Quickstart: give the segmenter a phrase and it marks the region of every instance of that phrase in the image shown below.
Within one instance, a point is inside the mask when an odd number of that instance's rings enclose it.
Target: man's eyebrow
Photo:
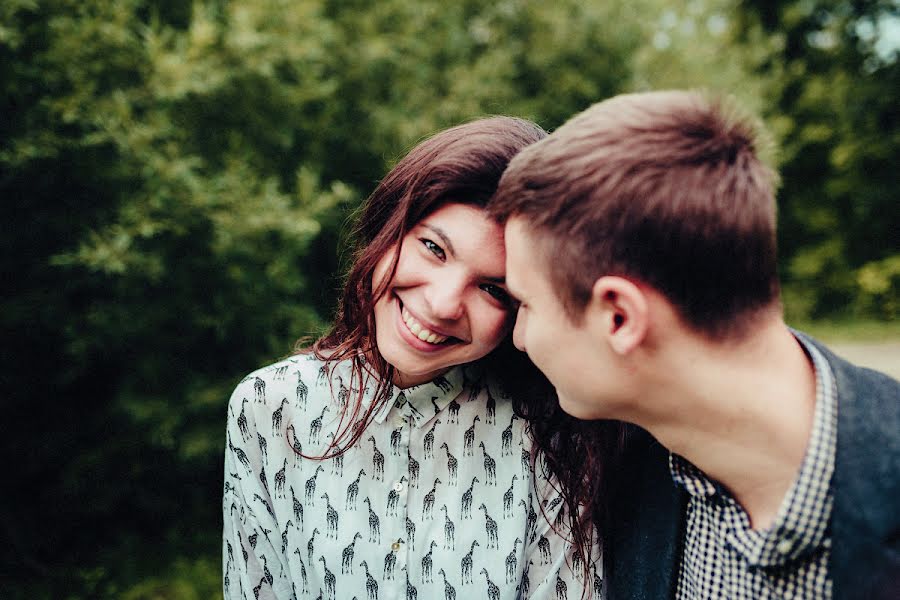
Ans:
[[[444,245],[451,255],[455,257],[455,251],[452,243],[449,238],[441,228],[427,223],[423,223],[422,225],[436,234],[442,241]]]

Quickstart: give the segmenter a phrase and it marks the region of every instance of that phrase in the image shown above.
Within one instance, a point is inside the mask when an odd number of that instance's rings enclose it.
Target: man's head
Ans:
[[[775,238],[774,173],[758,157],[756,125],[727,104],[696,93],[674,91],[624,95],[597,104],[574,117],[547,138],[526,148],[510,164],[488,209],[498,220],[507,221],[507,279],[513,293],[536,285],[555,297],[570,326],[579,329],[601,326],[583,322],[592,305],[611,300],[628,300],[629,290],[636,292],[638,315],[648,294],[663,298],[685,328],[712,341],[740,337],[759,316],[778,303]],[[545,318],[544,314],[527,315],[527,306],[519,315],[527,322],[516,330],[523,338],[529,322]],[[533,359],[544,350],[519,339]],[[612,308],[612,328],[622,318]]]

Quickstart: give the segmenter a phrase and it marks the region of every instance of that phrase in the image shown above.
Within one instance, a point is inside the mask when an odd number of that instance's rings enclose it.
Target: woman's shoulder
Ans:
[[[326,373],[325,362],[311,354],[297,354],[259,368],[244,376],[235,387],[232,398],[249,397],[257,403],[271,404],[280,402],[282,398],[300,394],[305,396],[318,380],[320,384]]]

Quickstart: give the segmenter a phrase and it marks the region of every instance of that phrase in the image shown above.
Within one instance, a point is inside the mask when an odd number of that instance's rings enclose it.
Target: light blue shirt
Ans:
[[[316,460],[299,457],[295,447],[308,456],[321,456],[338,430],[344,402],[355,397],[355,390],[348,390],[350,364],[340,363],[328,373],[319,359],[301,354],[249,374],[235,389],[229,407],[225,469],[223,566],[225,598],[420,599],[486,598],[490,600],[521,598],[582,598],[580,558],[560,534],[568,531],[561,498],[544,475],[535,475],[530,462],[531,442],[523,421],[514,416],[511,401],[475,367],[457,367],[433,382],[404,390],[394,387],[392,400],[379,411],[358,442],[340,458]],[[367,380],[363,404],[368,407],[375,382]]]

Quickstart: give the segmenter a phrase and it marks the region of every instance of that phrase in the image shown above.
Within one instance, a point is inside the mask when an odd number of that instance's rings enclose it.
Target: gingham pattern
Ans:
[[[834,469],[837,422],[837,395],[833,376],[825,359],[814,347],[800,341],[813,361],[816,378],[816,403],[812,430],[806,454],[799,473],[783,501],[772,527],[764,531],[752,531],[747,513],[723,487],[707,478],[701,471],[677,455],[670,454],[670,468],[674,481],[690,493],[684,542],[676,599],[709,599],[754,600],[768,598],[831,600],[832,596],[832,581],[828,571],[831,542],[828,526],[833,505],[832,478]]]

